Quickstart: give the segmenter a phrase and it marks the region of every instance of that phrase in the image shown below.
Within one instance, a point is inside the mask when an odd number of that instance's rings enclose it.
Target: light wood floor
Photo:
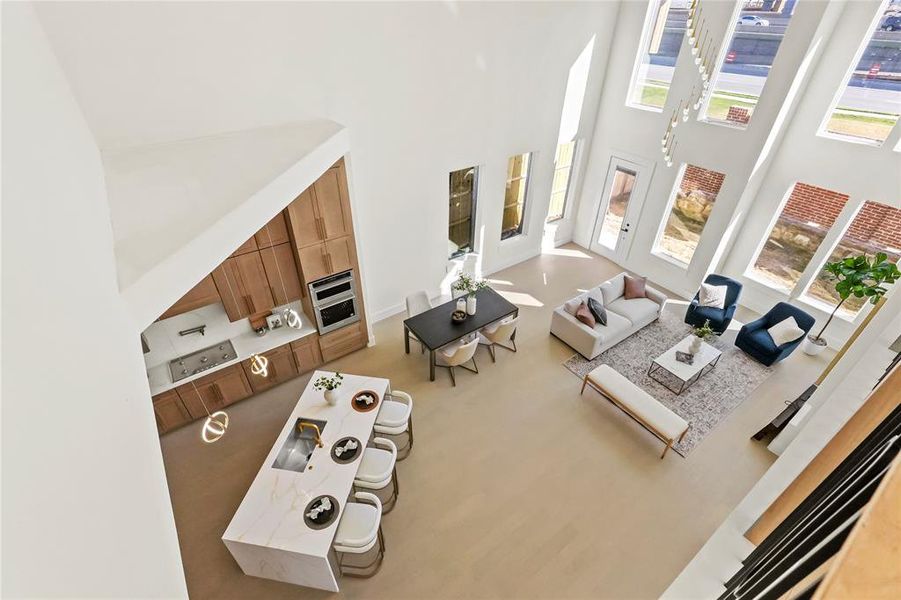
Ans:
[[[517,355],[500,350],[494,365],[483,348],[477,354],[481,375],[459,371],[457,387],[452,389],[447,371],[439,369],[435,383],[428,382],[427,356],[403,353],[401,314],[374,325],[377,344],[334,362],[329,368],[390,378],[393,387],[413,394],[416,443],[412,456],[398,465],[401,493],[396,509],[383,520],[387,551],[383,568],[372,580],[341,580],[342,595],[351,598],[657,598],[775,458],[749,437],[806,387],[825,365],[827,357],[814,359],[796,352],[685,459],[672,452],[660,461],[661,442],[591,391],[579,397],[580,381],[560,364],[574,352],[548,333],[551,310],[580,289],[596,284],[620,271],[615,264],[572,245],[561,252],[546,254],[493,275],[495,290],[513,292],[521,308]],[[229,433],[213,446],[201,443],[195,424],[161,438],[189,592],[192,598],[321,598],[328,594],[244,575],[219,539],[309,378],[305,376],[231,407]]]

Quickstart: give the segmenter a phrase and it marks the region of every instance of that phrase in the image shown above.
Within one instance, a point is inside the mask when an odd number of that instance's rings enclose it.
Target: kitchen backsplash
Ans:
[[[151,351],[144,355],[145,364],[148,369],[170,361],[175,358],[204,348],[225,340],[253,333],[249,318],[234,322],[229,321],[223,305],[217,303],[153,323],[143,333]],[[185,336],[179,336],[178,332],[196,327],[206,325],[205,335],[196,333]],[[297,310],[303,311],[299,301],[289,304]],[[279,312],[284,306],[274,310]]]

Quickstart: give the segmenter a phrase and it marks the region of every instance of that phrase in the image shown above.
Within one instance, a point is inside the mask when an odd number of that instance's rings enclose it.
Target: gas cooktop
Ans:
[[[236,359],[236,353],[231,340],[227,340],[170,361],[169,368],[173,383],[226,363]]]

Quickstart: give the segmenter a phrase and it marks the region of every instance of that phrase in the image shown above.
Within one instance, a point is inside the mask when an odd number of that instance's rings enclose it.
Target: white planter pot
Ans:
[[[458,298],[456,304],[456,310],[464,312],[466,311],[466,300],[463,298]]]
[[[338,390],[324,390],[324,396],[327,403],[334,406],[337,403],[339,396]]]
[[[815,342],[812,336],[808,335],[801,344],[801,348],[804,353],[811,356],[816,356],[822,353],[827,347],[826,340],[821,338]]]
[[[476,314],[477,302],[477,298],[474,296],[469,296],[466,300],[466,311],[469,316]]]

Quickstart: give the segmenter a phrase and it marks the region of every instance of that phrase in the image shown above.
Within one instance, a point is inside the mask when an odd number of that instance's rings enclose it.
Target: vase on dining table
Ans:
[[[467,314],[471,316],[476,313],[477,303],[477,298],[472,294],[467,297],[466,302],[466,310]]]

